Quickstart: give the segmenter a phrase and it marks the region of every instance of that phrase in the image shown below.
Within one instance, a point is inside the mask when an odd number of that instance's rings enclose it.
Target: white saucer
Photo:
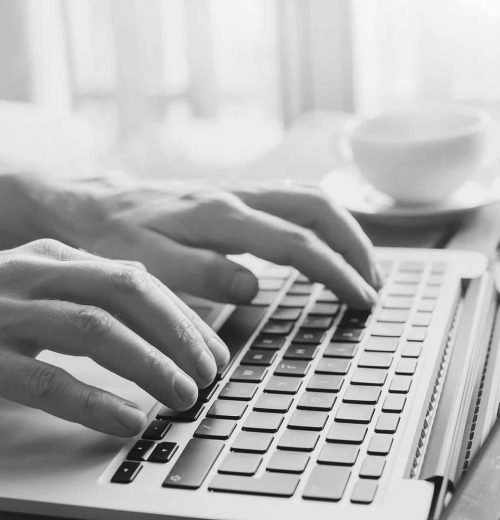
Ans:
[[[500,181],[488,185],[472,180],[467,182],[447,199],[439,204],[412,206],[398,204],[389,196],[377,190],[362,177],[354,164],[347,164],[333,171],[322,180],[321,185],[325,192],[354,215],[375,222],[394,225],[423,225],[431,223],[439,223],[458,218],[500,199]]]

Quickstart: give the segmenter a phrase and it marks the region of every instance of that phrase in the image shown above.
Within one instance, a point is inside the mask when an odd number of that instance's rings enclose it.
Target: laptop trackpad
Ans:
[[[50,468],[51,473],[74,472],[74,464],[77,462],[81,470],[94,468],[110,461],[126,440],[92,431],[82,426],[53,417],[43,412],[0,399],[0,474],[8,470],[11,479],[15,479],[16,473],[25,480],[27,474],[36,478],[34,472],[43,475]],[[149,411],[155,402],[153,398],[132,383],[115,375],[86,358],[64,356],[50,352],[44,352],[39,358],[62,367],[84,382],[107,390],[139,404],[145,411]]]

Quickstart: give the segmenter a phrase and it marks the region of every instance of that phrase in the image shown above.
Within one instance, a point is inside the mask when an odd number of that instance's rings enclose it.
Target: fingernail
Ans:
[[[133,403],[125,402],[118,408],[116,415],[116,419],[127,432],[131,434],[136,434],[144,428],[146,423],[146,416],[142,410]]]
[[[364,288],[365,298],[366,302],[372,306],[377,302],[378,296],[377,292],[371,287],[371,286],[367,285]]]
[[[217,368],[214,357],[208,350],[203,350],[200,355],[196,364],[196,371],[199,377],[199,384],[207,386],[215,377],[217,370]]]
[[[174,389],[177,395],[180,400],[188,405],[193,405],[197,398],[197,389],[196,385],[193,380],[183,373],[179,371],[175,374],[174,383]]]
[[[229,351],[226,345],[221,340],[217,338],[213,338],[208,341],[207,344],[213,355],[218,368],[222,368],[226,366],[229,361],[230,356],[229,355]]]
[[[256,278],[251,274],[245,271],[238,271],[233,277],[230,290],[232,298],[234,298],[234,300],[243,302],[250,301],[254,297],[258,290],[258,282]]]

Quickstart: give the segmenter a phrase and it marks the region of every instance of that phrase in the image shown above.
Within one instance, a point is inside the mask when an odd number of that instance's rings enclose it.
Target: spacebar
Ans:
[[[240,351],[245,345],[254,331],[261,321],[268,309],[266,306],[238,306],[219,330],[218,334],[228,347],[230,355],[230,360],[228,364],[218,376],[223,377]]]
[[[163,487],[175,487],[189,489],[196,489],[200,487],[218,457],[224,446],[224,441],[219,441],[193,438],[188,443],[163,483]]]
[[[285,497],[291,497],[295,491],[299,481],[297,476],[286,474],[275,474],[265,473],[262,477],[258,478],[241,476],[224,475],[218,474],[214,477],[209,486],[209,490],[214,491],[231,492],[238,493]]]

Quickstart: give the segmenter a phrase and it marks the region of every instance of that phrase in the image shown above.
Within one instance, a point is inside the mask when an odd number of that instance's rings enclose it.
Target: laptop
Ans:
[[[260,291],[251,305],[236,307],[197,300],[190,301],[203,318],[217,329],[231,351],[231,363],[210,387],[202,391],[194,408],[180,413],[163,406],[136,386],[83,358],[69,358],[45,351],[42,356],[90,384],[100,386],[136,402],[149,411],[148,427],[134,439],[114,438],[7,401],[0,401],[0,511],[85,519],[170,519],[261,520],[270,518],[414,519],[438,518],[496,418],[499,400],[500,376],[495,323],[497,293],[484,256],[474,252],[378,248],[376,256],[387,280],[376,306],[368,313],[348,308],[331,292],[288,267],[250,260],[260,279]]]

